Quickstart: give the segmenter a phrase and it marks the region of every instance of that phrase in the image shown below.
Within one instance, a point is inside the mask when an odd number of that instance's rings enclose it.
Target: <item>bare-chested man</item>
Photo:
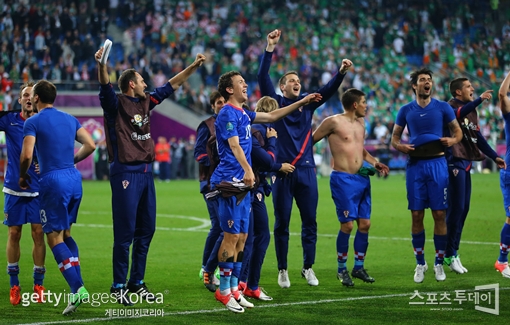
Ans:
[[[353,282],[346,267],[349,239],[353,226],[353,220],[356,220],[358,228],[354,242],[355,262],[351,275],[366,282],[375,282],[373,278],[369,276],[364,268],[364,259],[368,245],[368,233],[370,226],[371,202],[371,189],[369,175],[374,175],[376,171],[384,175],[388,174],[390,168],[379,162],[365,150],[364,145],[365,125],[364,120],[367,104],[364,92],[353,88],[346,91],[341,98],[345,113],[327,117],[313,133],[314,144],[324,137],[328,137],[329,146],[334,160],[333,172],[331,173],[330,184],[333,199],[336,205],[337,215],[341,225],[337,239],[338,267],[338,278],[344,286],[354,286]],[[376,168],[370,168],[362,167],[364,160]]]

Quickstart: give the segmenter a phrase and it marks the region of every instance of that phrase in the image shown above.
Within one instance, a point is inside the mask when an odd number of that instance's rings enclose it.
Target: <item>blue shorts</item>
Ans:
[[[241,202],[237,206],[237,198],[234,196],[226,198],[220,196],[218,199],[218,214],[220,218],[220,225],[222,230],[231,234],[248,233],[251,204],[251,193],[248,193]]]
[[[34,224],[41,224],[39,213],[40,206],[39,205],[39,197],[30,197],[18,196],[4,193],[4,214],[5,216],[3,224],[9,226],[17,226],[29,223]]]
[[[406,172],[406,182],[408,205],[408,210],[423,210],[430,207],[431,210],[446,210],[448,205],[447,187],[448,189],[449,176],[447,164],[445,157],[440,157],[429,159],[415,159],[411,158],[408,160]]]
[[[357,174],[352,174],[336,171],[332,171],[330,178],[330,186],[333,200],[335,204],[337,213],[338,220],[343,223],[355,220],[359,218],[370,219],[371,211],[371,188],[369,176],[364,176]]]
[[[44,233],[50,233],[54,231],[60,231],[69,229],[71,224],[76,222],[78,211],[82,196],[82,190],[81,175],[77,169],[73,168],[54,171],[46,174],[40,178],[40,217]]]
[[[505,212],[507,217],[510,217],[510,171],[507,171],[501,168],[500,173],[500,185],[503,197],[504,206]]]

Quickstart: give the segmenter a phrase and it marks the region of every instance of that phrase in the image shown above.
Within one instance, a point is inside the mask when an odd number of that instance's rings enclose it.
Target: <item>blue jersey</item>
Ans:
[[[211,184],[218,184],[222,181],[233,181],[234,178],[242,180],[244,176],[244,171],[234,155],[228,143],[228,139],[235,136],[239,136],[239,143],[251,167],[251,153],[252,149],[251,128],[251,124],[255,118],[256,114],[255,112],[248,111],[230,104],[226,104],[219,113],[215,122],[216,138],[220,161],[211,178]]]
[[[99,95],[101,106],[103,109],[106,123],[105,127],[105,131],[108,132],[110,137],[114,156],[113,161],[110,166],[110,174],[112,175],[124,172],[152,172],[152,164],[143,163],[127,164],[123,164],[119,162],[118,157],[117,137],[115,130],[115,123],[118,107],[118,98],[111,84],[100,85],[100,91]],[[174,90],[168,81],[166,84],[149,93],[150,99],[149,109],[151,110],[174,92]],[[134,102],[138,102],[140,99],[127,96],[125,96]]]
[[[448,103],[432,98],[430,103],[424,108],[418,105],[416,100],[401,107],[398,113],[395,123],[403,128],[407,125],[410,136],[410,144],[414,144],[415,148],[427,143],[439,140],[443,135],[444,130],[450,122],[456,119],[456,118],[452,109]]]
[[[311,167],[316,168],[313,156],[312,121],[313,115],[315,110],[335,94],[343,80],[344,74],[337,73],[327,84],[316,91],[322,95],[322,100],[319,102],[313,102],[294,111],[282,119],[273,124],[278,134],[277,162],[281,163],[285,162],[293,164],[295,166]],[[277,100],[279,107],[284,107],[302,99],[308,94],[301,94],[297,99],[290,99],[277,94],[269,76],[269,70],[273,52],[269,52],[265,51],[258,73],[258,81],[262,96],[269,96]]]
[[[26,120],[24,127],[24,136],[32,136],[36,137],[35,147],[37,151],[41,177],[47,173],[53,171],[74,168],[74,153],[76,133],[81,126],[77,119],[71,115],[53,108],[45,108],[39,113]]]
[[[503,115],[503,118],[505,122],[505,133],[506,145],[505,162],[507,166],[506,170],[510,172],[510,113],[508,113]]]
[[[28,173],[32,181],[29,189],[25,190],[21,189],[18,184],[20,173],[20,163],[19,159],[21,152],[23,141],[23,127],[25,123],[25,119],[23,119],[20,112],[10,112],[0,117],[0,131],[4,131],[6,135],[6,140],[8,161],[7,170],[5,174],[4,187],[3,192],[13,195],[20,196],[32,196],[39,191],[39,176],[35,171],[35,167],[33,163],[29,168]]]

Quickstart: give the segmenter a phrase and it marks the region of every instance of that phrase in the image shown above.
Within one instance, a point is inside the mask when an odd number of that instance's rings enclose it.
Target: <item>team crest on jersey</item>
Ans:
[[[257,193],[257,195],[256,195],[258,200],[261,201],[262,201],[263,195],[262,197],[262,193]]]
[[[232,131],[234,128],[232,123],[231,122],[227,122],[226,126],[226,130],[228,131]]]
[[[349,211],[347,210],[346,209],[343,213],[346,218],[349,216]]]
[[[137,126],[140,127],[143,125],[142,120],[142,116],[138,114],[135,114],[131,120],[131,122],[132,124]]]
[[[276,180],[276,176],[274,175],[272,175],[271,180],[273,184],[274,184]]]
[[[453,171],[452,171],[454,176],[456,177],[458,175],[459,171],[458,169],[453,169]]]
[[[228,222],[228,227],[231,228],[232,228],[233,224],[234,226],[234,221],[232,220],[228,220],[227,224]]]
[[[122,183],[123,188],[126,189],[128,187],[129,183],[129,181],[125,180],[123,180]]]

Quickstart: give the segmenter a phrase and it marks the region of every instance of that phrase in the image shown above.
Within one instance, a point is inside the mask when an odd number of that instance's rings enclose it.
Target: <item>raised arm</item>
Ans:
[[[294,103],[280,109],[277,109],[269,113],[263,112],[257,112],[253,123],[272,123],[286,116],[291,113],[295,110],[302,106],[308,105],[309,103],[321,101],[322,97],[319,93],[309,94],[309,95]]]
[[[415,149],[413,144],[402,144],[401,142],[401,138],[403,131],[403,127],[397,124],[395,124],[393,130],[391,142],[392,146],[397,150],[403,153],[407,154],[411,151],[414,151]]]
[[[506,76],[502,83],[498,92],[498,96],[501,104],[501,110],[503,114],[506,114],[510,112],[510,100],[507,95],[509,91],[510,85],[510,71]]]
[[[259,87],[261,91],[262,96],[269,96],[275,98],[278,96],[275,91],[272,81],[269,75],[269,71],[271,63],[273,52],[275,47],[279,40],[281,35],[281,31],[276,29],[271,32],[267,36],[267,46],[260,64],[258,72],[258,81]]]
[[[97,63],[98,71],[98,79],[100,84],[102,85],[106,85],[110,83],[109,75],[107,69],[107,65],[105,64],[101,64],[100,61],[104,49],[105,48],[101,47],[100,48],[95,54],[95,59]]]
[[[480,95],[480,97],[466,104],[460,108],[454,109],[455,115],[457,119],[461,119],[463,118],[476,109],[483,101],[484,100],[489,100],[492,98],[492,94],[493,90],[487,90]]]
[[[243,182],[248,186],[253,187],[255,181],[255,177],[252,169],[249,163],[239,142],[239,136],[234,136],[229,138],[228,139],[228,143],[236,159],[239,163],[243,169],[245,173],[243,178]]]
[[[206,57],[202,54],[198,53],[196,56],[195,61],[190,65],[182,71],[173,77],[168,81],[171,85],[174,90],[176,90],[202,65],[205,60]]]
[[[313,133],[312,138],[313,136],[313,141],[314,145],[316,143],[325,137],[329,136],[334,131],[335,125],[335,120],[334,116],[331,116],[324,119],[319,126]]]
[[[320,106],[334,95],[342,83],[346,73],[353,64],[349,59],[343,59],[342,64],[340,68],[338,73],[333,76],[327,84],[317,90],[316,92],[321,94],[323,97],[321,101],[311,105],[311,108],[314,109]]]
[[[74,156],[74,162],[75,164],[81,161],[93,153],[96,147],[94,142],[91,136],[87,130],[82,127],[81,128],[77,130],[76,136],[76,140],[83,145],[82,146],[79,150],[78,150]]]

